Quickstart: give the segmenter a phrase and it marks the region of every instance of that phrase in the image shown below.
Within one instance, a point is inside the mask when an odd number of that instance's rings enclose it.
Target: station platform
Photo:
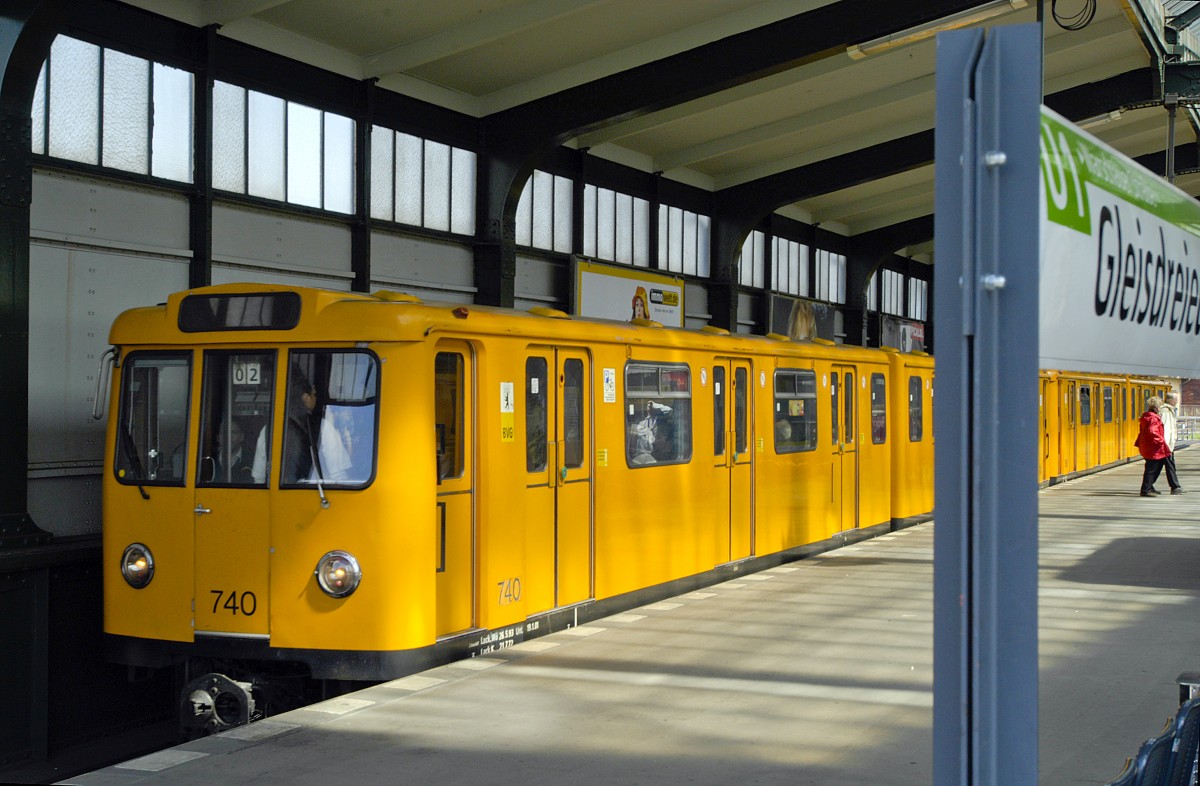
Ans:
[[[929,784],[932,779],[932,571],[934,522],[913,527],[546,636],[482,657],[453,663],[74,778],[77,784],[325,784],[336,783],[543,784]],[[1176,454],[1182,482],[1193,494],[1139,498],[1140,462],[1049,487],[1040,493],[1040,783],[1099,784],[1115,777],[1143,740],[1156,733],[1178,705],[1177,675],[1200,670],[1200,448]]]

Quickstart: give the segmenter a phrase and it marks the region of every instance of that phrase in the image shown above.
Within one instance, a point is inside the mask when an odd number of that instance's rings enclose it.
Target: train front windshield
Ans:
[[[119,482],[131,485],[183,485],[190,475],[199,487],[309,487],[313,485],[363,487],[374,478],[377,435],[378,360],[374,354],[359,350],[291,350],[287,355],[283,399],[277,402],[278,361],[276,351],[210,350],[202,353],[203,381],[201,399],[194,412],[199,419],[199,449],[189,452],[187,442],[193,409],[189,406],[192,354],[135,352],[125,359],[115,469]],[[276,429],[283,429],[280,456],[272,455]]]

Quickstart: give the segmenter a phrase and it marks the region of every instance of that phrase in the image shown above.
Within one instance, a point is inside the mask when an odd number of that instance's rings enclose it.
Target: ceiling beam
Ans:
[[[364,76],[370,78],[401,72],[469,50],[573,14],[608,0],[537,0],[514,7],[509,7],[477,15],[470,21],[374,54],[364,58]]]
[[[289,3],[292,0],[202,0],[201,7],[202,27],[212,24],[227,24],[244,18],[251,17],[261,12]]]
[[[486,119],[492,129],[505,129],[506,135],[518,134],[541,137],[557,145],[577,135],[811,63],[830,57],[844,57],[847,46],[981,5],[977,0],[843,0],[738,34],[489,115]]]

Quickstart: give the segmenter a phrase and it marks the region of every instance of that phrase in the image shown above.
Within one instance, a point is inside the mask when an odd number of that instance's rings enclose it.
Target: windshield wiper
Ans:
[[[145,471],[141,463],[140,457],[137,452],[137,449],[130,432],[122,430],[122,444],[129,466],[135,477],[137,487],[141,495],[144,500],[150,500],[149,496],[142,486],[141,482],[145,477]]]

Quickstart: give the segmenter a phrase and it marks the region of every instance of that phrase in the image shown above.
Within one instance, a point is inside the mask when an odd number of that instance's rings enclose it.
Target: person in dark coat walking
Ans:
[[[1158,412],[1163,403],[1160,398],[1154,396],[1147,399],[1147,410],[1139,419],[1139,433],[1135,444],[1145,461],[1143,477],[1140,492],[1141,497],[1157,496],[1161,493],[1154,489],[1154,484],[1163,469],[1166,459],[1171,453],[1165,441],[1163,424]]]

